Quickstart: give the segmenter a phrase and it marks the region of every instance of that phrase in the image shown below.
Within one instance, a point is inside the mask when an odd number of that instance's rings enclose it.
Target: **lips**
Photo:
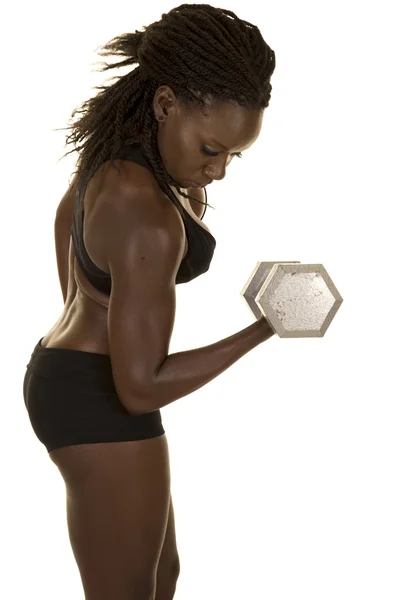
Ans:
[[[190,187],[198,188],[202,188],[210,184],[211,182],[211,181],[207,183],[201,184],[192,181],[188,181],[188,182],[190,185]]]

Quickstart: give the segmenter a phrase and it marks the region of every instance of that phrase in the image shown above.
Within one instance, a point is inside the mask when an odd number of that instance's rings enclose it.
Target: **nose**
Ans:
[[[209,179],[214,180],[223,180],[226,175],[226,169],[232,160],[232,156],[230,156],[225,160],[221,157],[211,164],[206,166],[203,171]]]
[[[226,167],[224,166],[220,167],[208,165],[204,170],[204,174],[205,174],[207,178],[211,180],[211,182],[214,180],[222,180],[225,178],[226,172]]]

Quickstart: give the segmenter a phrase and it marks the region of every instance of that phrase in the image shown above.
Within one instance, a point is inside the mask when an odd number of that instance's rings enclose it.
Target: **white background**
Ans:
[[[218,241],[210,271],[189,284],[177,286],[177,312],[170,353],[209,345],[250,325],[255,320],[239,293],[258,259],[323,264],[345,300],[323,339],[272,339],[256,348],[203,388],[161,410],[169,443],[177,538],[181,567],[175,600],[259,599],[278,600],[398,600],[400,596],[399,377],[399,223],[399,38],[394,2],[276,0],[263,2],[230,0],[224,7],[258,26],[277,56],[272,95],[259,139],[241,160],[233,159],[224,181],[216,182],[208,189],[209,208],[204,221]],[[66,152],[64,128],[74,108],[94,94],[94,88],[118,72],[95,73],[102,59],[95,50],[115,36],[149,24],[180,3],[164,2],[141,3],[85,1],[49,4],[42,1],[8,6],[2,20],[2,119],[2,370],[1,437],[2,480],[0,549],[3,557],[0,597],[9,600],[84,600],[83,589],[67,536],[64,481],[31,427],[22,397],[22,380],[34,345],[53,326],[63,308],[56,261],[53,226],[56,209],[75,167],[76,153],[56,162]]]

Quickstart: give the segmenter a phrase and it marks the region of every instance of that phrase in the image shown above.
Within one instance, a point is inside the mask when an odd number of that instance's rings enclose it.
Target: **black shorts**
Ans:
[[[119,400],[113,379],[110,355],[92,353],[74,350],[41,347],[42,337],[33,350],[23,382],[23,396],[31,424],[37,437],[45,446],[48,452],[56,448],[80,444],[131,441],[157,437],[164,434],[160,410],[137,416],[131,415]]]

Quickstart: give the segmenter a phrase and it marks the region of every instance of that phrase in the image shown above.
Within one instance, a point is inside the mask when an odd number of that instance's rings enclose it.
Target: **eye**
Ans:
[[[210,156],[218,156],[219,153],[218,152],[214,152],[210,150],[208,150],[203,144],[202,147],[202,151],[206,154]],[[233,153],[233,156],[237,156],[238,158],[242,158],[242,153],[240,152],[238,153]]]

